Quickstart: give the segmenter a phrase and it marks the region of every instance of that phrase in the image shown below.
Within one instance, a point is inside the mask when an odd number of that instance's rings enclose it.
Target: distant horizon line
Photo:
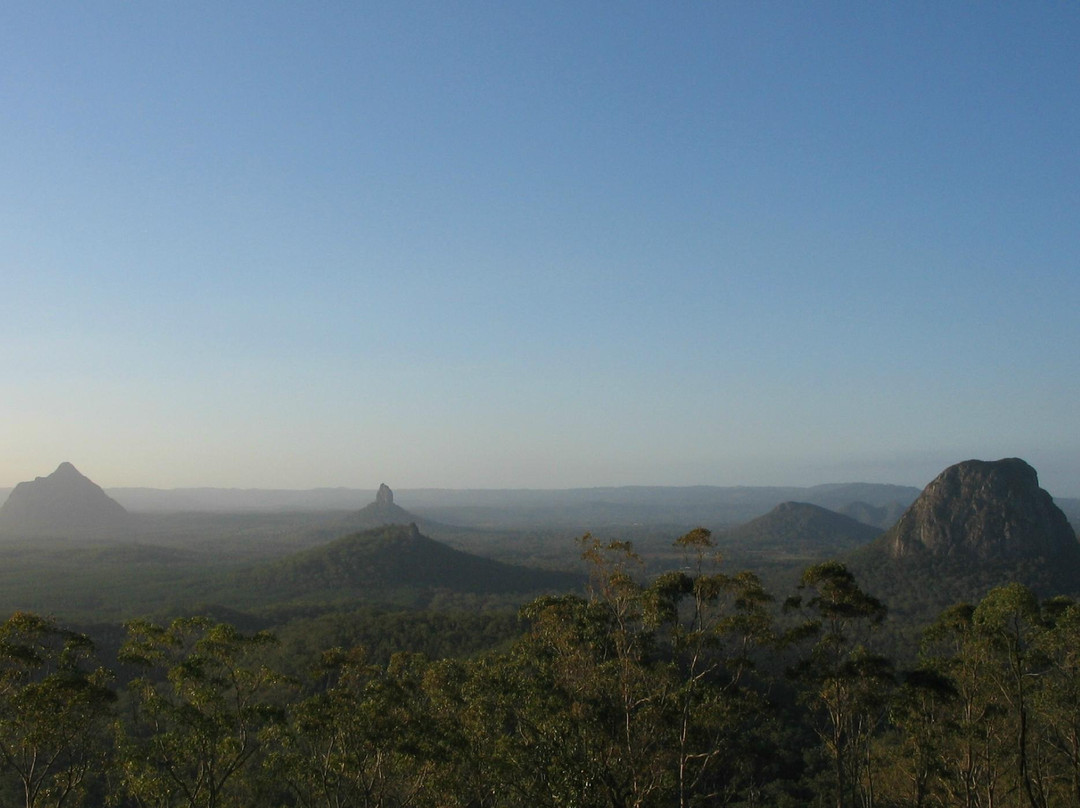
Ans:
[[[807,489],[834,486],[869,485],[887,487],[922,489],[919,485],[865,480],[843,480],[831,482],[808,484],[780,484],[642,483],[577,485],[551,487],[531,485],[513,486],[468,486],[458,487],[443,485],[394,486],[384,482],[373,486],[339,485],[324,485],[305,487],[216,485],[190,485],[168,486],[142,485],[101,485],[102,490],[155,491],[164,492],[181,491],[289,492],[296,493],[323,491],[339,491],[376,492],[381,484],[386,484],[393,491],[483,491],[487,492],[510,491],[532,491],[545,492],[634,489]],[[0,485],[0,490],[9,490],[31,479],[12,484]]]
[[[216,484],[178,485],[123,484],[103,485],[81,471],[69,461],[62,461],[52,472],[0,486],[0,492],[8,492],[23,483],[51,476],[67,465],[105,491],[184,492],[229,492],[297,494],[321,492],[357,492],[364,493],[377,491],[380,484],[387,484],[392,490],[404,492],[539,492],[550,493],[580,491],[646,490],[653,489],[689,490],[698,489],[735,490],[742,489],[809,490],[821,488],[860,485],[883,486],[921,491],[948,466],[944,466],[922,483],[909,483],[853,478],[812,483],[709,483],[705,482],[677,483],[650,482],[562,485],[500,485],[391,485],[386,478],[373,485],[320,485],[296,487],[261,485],[228,485]],[[1080,492],[1052,494],[1063,498],[1080,498]],[[1040,474],[1040,487],[1049,491],[1042,479]]]
[[[547,493],[639,489],[670,489],[674,490],[707,489],[735,490],[740,489],[809,490],[822,488],[861,485],[888,487],[921,491],[926,487],[912,484],[879,482],[864,480],[849,480],[825,483],[805,484],[710,484],[706,483],[684,484],[623,484],[546,487],[535,486],[497,487],[470,486],[460,487],[430,485],[406,487],[390,486],[393,492],[450,492],[466,493],[471,492],[538,492]],[[277,487],[207,485],[166,487],[145,485],[106,485],[101,487],[103,491],[150,492],[222,492],[298,494],[320,492],[344,492],[375,493],[379,486],[366,487],[345,485],[297,488]],[[1055,499],[1080,499],[1080,493],[1069,493],[1061,494],[1050,492]],[[26,480],[14,484],[0,485],[0,492],[7,494]]]

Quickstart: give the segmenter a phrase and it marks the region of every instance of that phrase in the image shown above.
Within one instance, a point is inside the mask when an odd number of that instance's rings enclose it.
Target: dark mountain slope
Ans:
[[[264,599],[270,592],[279,600],[329,601],[394,599],[396,593],[440,590],[484,595],[572,590],[581,587],[582,579],[572,574],[538,570],[505,564],[457,550],[422,535],[415,525],[386,525],[348,536],[257,569],[242,578],[240,584],[242,589],[257,588]]]

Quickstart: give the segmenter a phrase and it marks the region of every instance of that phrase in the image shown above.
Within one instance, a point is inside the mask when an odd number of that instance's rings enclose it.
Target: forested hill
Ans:
[[[404,596],[441,591],[487,595],[515,593],[566,592],[580,589],[584,582],[582,577],[568,573],[532,569],[503,563],[454,549],[421,534],[415,525],[386,525],[382,527],[354,534],[260,567],[237,578],[237,591],[248,591],[261,602],[329,602],[399,600]]]
[[[744,550],[775,555],[806,555],[810,557],[837,555],[869,542],[881,534],[880,530],[839,513],[809,503],[786,502],[779,505],[767,514],[740,526],[716,534],[717,545],[722,549],[729,545]]]

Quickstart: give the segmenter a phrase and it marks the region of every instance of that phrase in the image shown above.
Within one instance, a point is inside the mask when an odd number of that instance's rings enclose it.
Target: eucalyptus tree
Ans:
[[[719,572],[721,561],[707,528],[696,528],[674,542],[686,555],[685,570],[659,576],[645,592],[646,620],[657,629],[657,641],[674,668],[675,758],[678,804],[683,808],[693,802],[724,803],[756,784],[749,737],[769,713],[757,690],[747,684],[747,674],[754,670],[758,653],[775,642],[776,635],[770,606],[772,599],[756,576],[748,572],[729,575]]]
[[[271,735],[275,749],[266,759],[267,768],[301,808],[402,808],[432,804],[445,790],[437,780],[442,755],[440,741],[443,729],[432,721],[423,690],[428,663],[417,655],[397,654],[386,667],[369,664],[362,647],[349,650],[331,649],[324,654],[321,666],[328,684],[292,706],[287,723],[273,728]]]
[[[142,675],[129,682],[133,711],[119,740],[125,792],[141,805],[161,807],[218,808],[256,803],[255,760],[261,749],[263,732],[284,718],[279,690],[283,678],[263,665],[260,654],[276,640],[266,632],[246,636],[230,625],[203,618],[182,618],[165,627],[141,620],[128,623],[128,637],[120,652],[120,661],[141,669]]]
[[[60,628],[54,621],[26,612],[16,612],[0,626],[0,762],[5,773],[16,778],[25,807],[75,805],[83,795],[88,776],[104,770],[108,760],[107,726],[115,696],[110,686],[112,675],[94,663],[92,642],[86,636]]]
[[[1038,727],[1033,714],[1036,690],[1046,668],[1046,660],[1038,642],[1043,629],[1040,605],[1033,591],[1019,583],[1011,583],[992,589],[973,611],[973,624],[978,645],[974,650],[985,658],[984,675],[993,692],[991,697],[1006,710],[1010,737],[1004,746],[1008,753],[1016,787],[1023,795],[1030,808],[1045,808],[1048,800],[1047,790],[1049,775],[1044,765],[1043,745],[1037,742]]]
[[[1038,652],[1042,654],[1042,661],[1046,667],[1039,690],[1034,695],[1033,707],[1043,729],[1043,741],[1055,758],[1055,791],[1062,804],[1080,806],[1080,604],[1066,598],[1056,598],[1045,604],[1043,611],[1046,627],[1036,641]]]
[[[891,661],[869,649],[866,643],[871,629],[881,623],[886,614],[886,606],[858,586],[852,573],[842,563],[831,561],[810,567],[803,574],[799,589],[811,593],[809,599],[797,594],[785,604],[788,610],[808,609],[808,619],[791,633],[793,640],[812,639],[813,644],[794,672],[803,685],[805,700],[818,717],[816,729],[833,766],[834,803],[839,808],[873,805],[875,798],[870,757],[873,734],[884,719],[893,678]]]
[[[953,681],[933,664],[925,662],[914,670],[905,672],[902,682],[894,692],[889,712],[889,721],[893,730],[880,739],[881,750],[877,756],[885,780],[898,801],[913,808],[943,804],[947,791],[944,784],[946,760],[952,751],[955,739],[950,731],[950,716],[958,695]]]

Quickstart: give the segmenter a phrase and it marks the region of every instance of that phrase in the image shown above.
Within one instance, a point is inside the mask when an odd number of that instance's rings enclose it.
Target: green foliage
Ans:
[[[417,666],[400,657],[384,670],[368,664],[359,648],[347,653],[336,648],[324,654],[323,673],[331,685],[291,707],[288,723],[275,726],[269,736],[273,750],[264,763],[276,783],[301,806],[412,805],[423,792],[432,788],[436,769],[428,749],[438,736],[438,728],[424,720]]]
[[[104,770],[109,753],[101,738],[115,694],[109,687],[110,676],[102,669],[93,667],[93,645],[87,637],[60,628],[50,620],[22,612],[14,614],[0,628],[0,760],[4,774],[16,777],[25,807],[78,803],[84,792],[88,777]]]
[[[139,804],[209,808],[231,804],[253,788],[250,778],[255,757],[261,748],[262,733],[282,719],[282,708],[275,697],[282,682],[279,677],[259,662],[258,653],[275,641],[268,634],[243,635],[233,627],[203,618],[184,618],[164,627],[140,620],[128,623],[128,638],[119,655],[122,662],[142,668],[145,674],[129,682],[134,708],[130,731],[119,740],[124,788]]]
[[[282,640],[204,617],[130,622],[118,658],[125,688],[119,711],[113,705],[109,674],[94,664],[89,639],[32,614],[18,613],[0,628],[0,804],[235,807],[612,808],[667,806],[774,806],[1028,808],[1080,805],[1080,605],[1063,596],[1041,602],[1032,588],[1016,583],[992,589],[976,601],[944,609],[924,634],[916,664],[900,672],[878,646],[887,611],[846,566],[831,561],[808,568],[782,613],[757,575],[725,570],[709,531],[698,527],[674,542],[681,568],[648,578],[633,544],[584,536],[580,549],[592,575],[585,595],[546,595],[520,608],[519,622],[504,613],[407,612],[361,607],[335,612],[289,606]]]
[[[312,665],[318,664],[325,649],[363,647],[370,663],[385,666],[395,654],[405,652],[422,654],[431,659],[468,657],[509,644],[522,631],[515,610],[479,611],[391,610],[368,606],[355,606],[348,609],[295,617],[281,624],[276,632],[280,643],[267,651],[280,670],[295,676],[303,676]]]
[[[810,618],[790,636],[794,638],[814,638],[814,643],[795,671],[805,688],[804,698],[813,711],[815,728],[833,765],[834,804],[839,808],[873,802],[873,785],[870,762],[873,735],[884,719],[893,678],[892,661],[868,649],[865,644],[868,629],[882,623],[886,610],[882,603],[858,587],[853,574],[838,562],[826,562],[805,570],[800,587],[814,592],[805,605],[810,609]],[[790,600],[790,606],[802,606],[801,598]]]

